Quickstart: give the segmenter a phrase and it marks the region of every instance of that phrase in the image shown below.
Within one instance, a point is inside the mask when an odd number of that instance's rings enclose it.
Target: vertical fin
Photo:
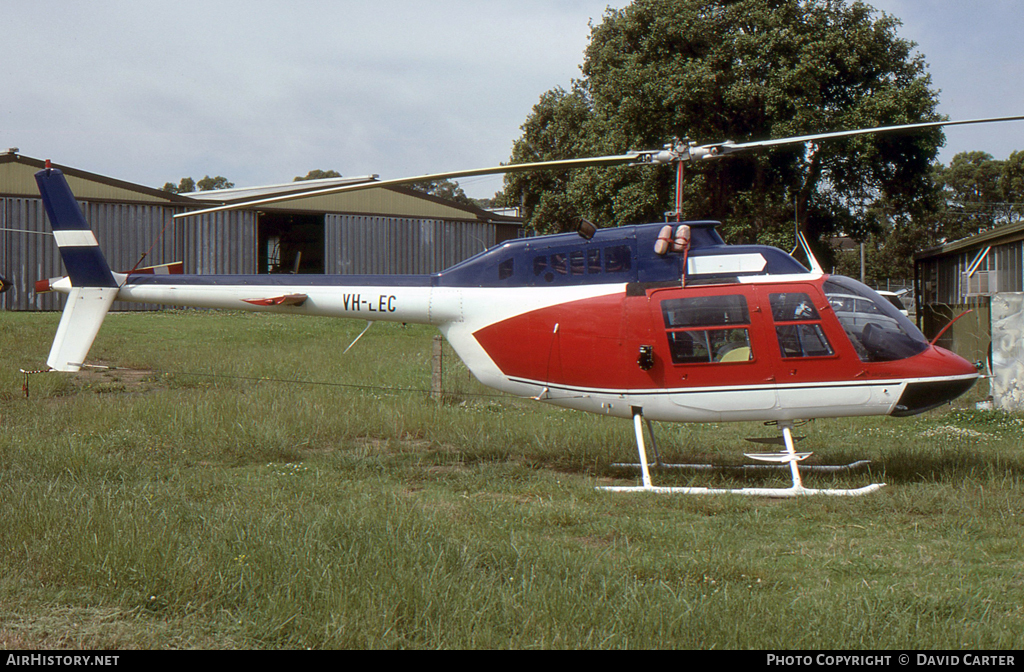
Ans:
[[[73,287],[118,287],[109,266],[100,249],[94,234],[91,230],[61,171],[53,168],[48,168],[34,174],[62,258]]]
[[[66,180],[60,170],[47,167],[34,175],[64,264],[68,272],[72,287],[47,361],[48,366],[58,371],[75,371],[79,370],[111,305],[118,293],[118,284]]]

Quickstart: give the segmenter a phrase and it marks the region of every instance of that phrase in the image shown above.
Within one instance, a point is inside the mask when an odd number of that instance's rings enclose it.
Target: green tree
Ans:
[[[316,169],[308,172],[306,176],[302,177],[298,176],[294,178],[294,182],[332,178],[339,178],[343,176],[335,170],[328,170],[327,171]]]
[[[513,163],[656,148],[676,138],[693,138],[697,143],[796,136],[821,132],[936,120],[937,95],[913,44],[898,37],[899,21],[860,2],[829,0],[637,0],[623,10],[608,10],[601,23],[593,27],[580,78],[569,92],[558,88],[543,95],[522,128],[523,134],[513,147]],[[684,216],[723,220],[723,232],[732,242],[791,240],[795,203],[802,226],[813,240],[839,231],[867,236],[879,220],[861,215],[881,202],[898,212],[909,212],[930,188],[928,170],[943,136],[937,131],[851,138],[823,143],[815,150],[781,149],[688,165]],[[666,168],[627,167],[509,176],[506,181],[505,203],[523,206],[528,225],[542,231],[572,229],[579,215],[604,225],[657,220],[673,206],[674,173]]]
[[[197,191],[206,191],[233,188],[235,185],[222,176],[212,177],[208,175],[197,182],[190,177],[183,178],[179,181],[178,185],[168,182],[162,187],[162,191],[178,194],[185,194]]]
[[[457,181],[446,179],[426,182],[416,183],[408,185],[412,189],[423,192],[436,197],[466,205],[475,205],[474,201],[465,194],[463,189],[459,185]]]
[[[979,233],[1003,224],[1015,222],[1021,219],[1024,196],[1024,152],[1015,152],[1005,161],[995,159],[984,151],[961,152],[952,158],[949,166],[935,165],[933,176],[938,192],[938,202],[931,217],[922,218],[930,229],[941,232],[936,241],[955,240]]]
[[[168,181],[161,189],[166,192],[178,194],[190,193],[196,191],[195,181],[189,177],[184,177],[179,182],[177,186]]]
[[[208,175],[196,183],[196,186],[199,191],[206,191],[228,189],[232,189],[235,185],[222,176],[212,177]]]
[[[866,217],[872,220],[871,230],[878,231],[855,239],[867,245],[867,274],[869,283],[883,284],[887,278],[908,278],[913,276],[913,256],[915,252],[940,244],[961,239],[1021,219],[1024,196],[1024,152],[1015,152],[1005,161],[997,160],[985,152],[973,151],[956,154],[948,165],[933,164],[931,174],[933,189],[924,196],[913,213],[900,213],[883,200],[866,212]],[[860,261],[848,255],[840,260],[840,273],[857,275]]]
[[[1008,216],[1011,221],[1018,221],[1024,217],[1024,151],[1013,151],[1003,165],[1003,171],[1000,181],[1000,187],[1003,197],[1008,204]]]

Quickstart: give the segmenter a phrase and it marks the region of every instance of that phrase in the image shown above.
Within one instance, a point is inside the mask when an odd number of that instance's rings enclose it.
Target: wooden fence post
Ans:
[[[433,340],[432,374],[431,398],[438,401],[442,399],[443,393],[442,365],[443,341],[443,337],[439,335],[434,335]]]

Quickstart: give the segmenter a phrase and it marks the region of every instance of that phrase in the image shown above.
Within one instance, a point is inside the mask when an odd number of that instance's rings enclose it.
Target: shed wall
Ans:
[[[183,260],[187,273],[255,273],[255,213],[244,211],[212,214],[181,223],[168,223],[172,216],[183,209],[176,207],[132,203],[86,202],[78,201],[113,271],[126,272],[138,265],[146,266]],[[65,297],[55,293],[35,295],[34,281],[66,275],[40,198],[0,198],[0,228],[12,230],[0,231],[0,268],[12,284],[12,288],[0,296],[0,310],[62,310]],[[148,305],[116,303],[114,310],[145,310],[157,307]]]
[[[497,233],[495,226],[484,223],[362,215],[330,214],[325,217],[326,236],[325,273],[333,274],[427,274],[441,271],[494,245]]]

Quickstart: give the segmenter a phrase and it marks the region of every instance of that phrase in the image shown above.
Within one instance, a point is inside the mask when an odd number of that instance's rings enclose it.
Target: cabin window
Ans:
[[[748,329],[718,329],[716,330],[690,330],[669,332],[669,345],[673,363],[680,364],[747,361],[752,360]]]
[[[629,246],[613,246],[605,249],[605,272],[612,273],[627,271],[631,270],[631,251]]]
[[[793,293],[774,293],[769,295],[773,319],[776,324],[776,332],[782,358],[813,357],[832,356],[834,352],[821,327],[819,314],[807,293],[791,292]]]
[[[809,296],[805,293],[780,293],[778,294],[770,294],[769,299],[772,310],[773,319],[776,323],[783,322],[805,321],[812,320],[816,321],[820,319],[817,311],[814,307]]]
[[[533,263],[533,271],[535,276],[538,276],[542,274],[546,271],[548,267],[547,260],[547,256],[539,256],[534,258]]]
[[[545,281],[552,282],[559,276],[599,275],[603,272],[612,273],[619,273],[631,270],[631,247],[623,245],[600,249],[592,248],[535,256],[532,261],[533,273],[535,277],[543,276]]]
[[[567,275],[569,270],[568,267],[568,255],[564,253],[556,253],[551,256],[551,268],[560,275]]]
[[[776,330],[781,353],[784,358],[805,357],[820,357],[834,355],[832,349],[819,324],[792,324],[794,325],[777,326]]]
[[[498,267],[498,274],[499,280],[503,280],[512,277],[514,270],[514,259],[510,258],[500,263]]]
[[[738,295],[699,297],[667,300],[662,302],[662,310],[666,328],[702,326],[714,326],[738,324],[749,324],[749,316],[745,297]]]
[[[749,336],[749,313],[745,297],[738,295],[698,297],[665,300],[661,305],[673,363],[678,364],[742,362],[753,360]]]
[[[585,253],[582,251],[570,252],[570,266],[572,275],[583,275],[585,272]]]

